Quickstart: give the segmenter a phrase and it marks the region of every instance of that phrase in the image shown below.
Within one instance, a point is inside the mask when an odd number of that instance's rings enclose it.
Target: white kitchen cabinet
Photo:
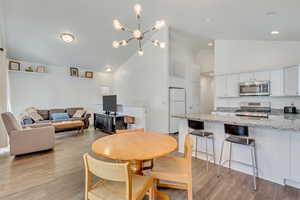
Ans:
[[[284,94],[284,71],[283,69],[279,69],[277,70],[272,70],[270,73],[270,80],[271,96],[283,96]]]
[[[299,88],[300,90],[299,83],[299,77],[300,73],[299,66],[291,66],[293,67],[288,67],[284,69],[284,95],[287,96],[292,96],[299,95]]]
[[[257,81],[269,81],[270,79],[270,72],[268,71],[261,71],[257,72],[254,72],[254,80]]]
[[[221,76],[217,76],[215,77],[216,87],[216,96],[219,97],[227,97],[227,75],[219,75]]]
[[[258,71],[260,72],[256,72],[242,73],[240,75],[240,82],[244,82],[259,81],[266,81],[270,80],[270,72],[268,71]]]
[[[254,73],[241,73],[240,76],[240,82],[247,82],[254,81]]]
[[[233,74],[231,75],[227,75],[227,96],[230,97],[238,97],[239,95],[239,86],[240,78],[239,74]]]

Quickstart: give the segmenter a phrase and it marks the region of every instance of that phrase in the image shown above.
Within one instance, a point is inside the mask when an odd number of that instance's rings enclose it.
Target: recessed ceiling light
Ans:
[[[210,45],[210,47],[214,45],[213,42],[209,42],[208,45],[209,47]]]
[[[206,18],[205,17],[204,22],[208,23],[212,22],[212,19],[210,18]]]
[[[112,71],[112,67],[109,65],[107,65],[105,71],[107,72],[111,72]]]
[[[62,33],[61,36],[61,38],[64,42],[69,43],[73,42],[75,38],[73,34],[69,33]]]
[[[277,12],[273,11],[269,11],[271,12],[267,12],[266,15],[271,17],[277,15]]]
[[[275,30],[271,32],[272,35],[276,35],[280,34],[280,32],[276,30]]]

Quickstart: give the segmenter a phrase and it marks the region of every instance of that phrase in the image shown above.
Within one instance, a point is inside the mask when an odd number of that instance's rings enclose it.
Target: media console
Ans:
[[[107,133],[114,134],[116,131],[117,130],[127,129],[128,125],[127,118],[130,116],[124,115],[120,115],[104,114],[94,113],[94,128],[97,129],[97,128]]]

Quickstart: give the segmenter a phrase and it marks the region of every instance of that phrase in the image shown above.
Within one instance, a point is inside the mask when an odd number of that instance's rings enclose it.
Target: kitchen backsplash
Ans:
[[[271,102],[271,108],[274,109],[283,109],[284,106],[289,106],[293,103],[299,110],[300,108],[300,96],[298,97],[247,97],[227,98],[216,98],[215,101],[215,108],[221,107],[230,108],[236,108],[240,106],[240,102]]]

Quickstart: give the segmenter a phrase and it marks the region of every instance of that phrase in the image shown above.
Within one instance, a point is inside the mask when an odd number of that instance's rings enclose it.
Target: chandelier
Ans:
[[[142,47],[142,42],[145,38],[146,34],[150,33],[151,32],[155,32],[159,30],[165,26],[165,22],[164,20],[160,20],[156,21],[155,25],[149,29],[147,30],[142,30],[141,19],[141,14],[142,8],[140,4],[135,4],[134,9],[138,23],[137,25],[137,29],[132,30],[124,26],[116,19],[113,22],[114,28],[118,31],[124,31],[128,32],[133,36],[126,40],[116,41],[115,40],[112,44],[113,48],[118,48],[121,46],[127,46],[130,41],[135,40],[138,42],[138,55],[141,56],[144,54]],[[166,44],[163,42],[158,41],[160,40],[152,40],[153,45],[161,48],[165,48]]]

